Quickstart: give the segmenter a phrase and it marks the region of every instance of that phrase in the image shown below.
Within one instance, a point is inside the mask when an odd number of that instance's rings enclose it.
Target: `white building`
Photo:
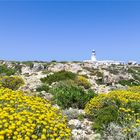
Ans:
[[[110,65],[115,64],[116,65],[125,64],[125,62],[121,61],[108,60],[104,60],[98,61],[96,58],[96,52],[97,51],[93,50],[91,56],[91,60],[84,60],[84,62],[88,62],[93,63],[97,65],[103,65],[101,64],[106,65]]]
[[[96,61],[96,53],[94,49],[92,52],[91,59],[91,61],[94,62]]]

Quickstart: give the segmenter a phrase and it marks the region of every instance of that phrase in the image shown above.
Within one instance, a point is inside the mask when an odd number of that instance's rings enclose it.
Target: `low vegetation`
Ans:
[[[0,86],[5,88],[9,88],[10,89],[15,90],[19,89],[23,84],[24,86],[24,82],[22,78],[17,76],[3,76],[1,77],[0,78]]]
[[[127,91],[128,90],[111,91],[110,93],[106,94],[101,94],[96,97],[95,97],[88,102],[85,107],[85,110],[87,114],[91,118],[92,118],[94,122],[93,127],[94,130],[101,132],[107,128],[110,123],[113,123],[119,125],[119,128],[120,126],[122,130],[122,134],[126,137],[125,138],[129,140],[137,138],[140,139],[139,133],[140,127],[140,109],[139,111],[140,105],[140,91],[139,93],[136,87],[136,91],[133,87],[131,90],[131,88]]]
[[[130,80],[120,80],[118,83],[124,86],[130,86],[128,87],[135,86],[140,86],[140,82],[133,79],[128,79]]]
[[[14,75],[16,72],[16,70],[11,68],[8,68],[4,65],[0,65],[0,75],[8,75],[6,76]]]
[[[39,92],[44,91],[48,92],[49,90],[49,86],[47,84],[43,84],[41,85],[38,87],[37,87],[36,91]]]
[[[68,108],[70,107],[82,109],[89,100],[95,96],[95,93],[94,92],[90,90],[86,91],[81,87],[79,87],[76,85],[71,81],[72,82],[68,81],[70,82],[66,81],[68,82],[61,82],[51,88],[49,92],[53,94],[53,101],[57,104],[63,108]]]
[[[57,72],[53,74],[46,76],[48,77],[42,78],[41,77],[41,81],[44,83],[52,84],[53,82],[57,82],[65,80],[74,80],[76,78],[76,74],[72,73],[73,72],[63,71],[59,71],[61,72]]]
[[[77,76],[76,80],[75,78],[75,83],[79,86],[81,86],[85,88],[85,89],[89,89],[91,86],[91,84],[88,80],[88,79],[83,76]]]
[[[34,63],[31,61],[23,61],[22,64],[24,64],[29,67],[32,68],[33,68]]]
[[[81,70],[77,73],[73,73],[69,71],[61,71],[52,73],[46,69],[41,70],[44,75],[48,75],[44,78],[41,78],[42,84],[36,88],[36,92],[33,88],[34,93],[32,94],[26,93],[19,91],[20,87],[24,85],[24,80],[20,77],[15,75],[18,75],[17,71],[21,71],[21,67],[20,63],[14,62],[14,66],[11,68],[9,68],[4,65],[0,65],[0,140],[43,140],[71,140],[71,131],[67,123],[67,118],[70,120],[78,120],[82,124],[83,120],[91,121],[93,123],[92,126],[93,131],[98,133],[101,135],[101,139],[106,140],[139,140],[140,138],[140,81],[139,77],[140,71],[139,67],[128,67],[124,70],[124,66],[119,66],[115,67],[114,65],[102,70],[90,68],[83,68],[90,72],[86,75],[79,75],[83,72]],[[114,74],[119,74],[119,78],[117,77],[114,82],[115,86],[120,86],[127,90],[115,90],[110,92],[106,94],[99,94],[95,93],[94,89],[94,85],[98,88],[101,84],[105,87],[113,86],[111,80],[110,83],[104,82],[104,71],[107,71],[107,76],[117,76]],[[29,61],[25,62],[23,63],[31,68],[32,68],[34,63]],[[129,80],[126,74],[123,78],[123,73],[127,71],[132,76]],[[98,85],[94,84],[93,86],[90,82],[95,76],[95,81]],[[45,67],[56,62],[54,61],[50,63],[43,63]],[[38,74],[36,72],[30,77],[23,75],[22,76],[30,79],[33,76]],[[36,86],[40,83],[39,79],[38,79]],[[56,108],[55,105],[60,107],[60,109]],[[50,101],[46,100],[47,97]],[[65,64],[67,62],[61,62]],[[23,90],[26,86],[22,88]],[[111,90],[114,88],[109,88]],[[125,80],[125,76],[127,77]],[[118,85],[121,84],[122,86]],[[65,114],[67,117],[66,119]]]
[[[9,89],[5,89],[1,88],[0,91],[0,139],[3,140],[22,140],[20,139],[28,140],[32,139],[33,140],[47,140],[45,139],[52,140],[70,140],[71,138],[71,130],[68,128],[65,117],[62,116],[61,112],[57,108],[53,107],[49,101],[42,99],[38,97],[31,96],[27,96],[23,93],[19,91],[13,91]]]

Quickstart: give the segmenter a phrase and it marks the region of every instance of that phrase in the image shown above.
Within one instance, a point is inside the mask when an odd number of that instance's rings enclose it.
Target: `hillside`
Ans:
[[[125,125],[119,124],[125,121],[121,120],[118,124],[116,121],[119,115],[121,115],[117,113],[122,109],[131,110],[139,116],[140,111],[139,110],[140,105],[138,100],[140,91],[139,89],[140,85],[140,65],[109,65],[101,64],[99,65],[87,62],[40,62],[34,61],[20,62],[4,61],[0,60],[0,88],[9,88],[16,92],[19,90],[24,92],[25,96],[38,97],[44,100],[51,102],[52,106],[62,111],[63,116],[67,116],[68,126],[71,130],[72,137],[67,137],[61,138],[59,135],[58,139],[64,139],[66,138],[76,140],[96,140],[101,139],[105,140],[123,140],[127,139],[130,140],[134,137],[134,140],[139,139],[140,137],[137,136],[137,131],[140,131],[135,128],[135,134],[134,132],[129,136],[122,133],[122,129],[127,129]],[[53,138],[49,137],[48,139],[57,139],[57,134]],[[138,97],[129,97],[129,91],[132,96],[136,95]],[[133,117],[131,112],[129,115],[131,119],[130,123]],[[138,117],[135,121],[139,122]],[[112,132],[108,130],[112,128]],[[133,105],[130,101],[133,100]],[[93,110],[90,109],[94,106]],[[34,135],[34,138],[29,139],[36,139]],[[111,119],[108,118],[108,114]],[[116,138],[117,134],[118,135],[117,139]],[[50,132],[46,132],[47,134]]]

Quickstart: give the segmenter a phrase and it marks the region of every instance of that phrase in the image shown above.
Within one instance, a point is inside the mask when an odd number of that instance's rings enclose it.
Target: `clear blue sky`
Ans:
[[[45,0],[39,1],[26,0],[20,1],[1,0],[0,3],[0,59],[13,60],[43,60],[47,61],[54,60],[80,60],[89,59],[92,49],[95,49],[97,53],[97,59],[101,60],[103,59],[126,60],[135,60],[140,62],[140,1],[128,0],[111,0],[101,0],[92,0],[88,1],[88,0],[83,1],[77,0],[67,0],[63,1],[58,0],[54,1]]]

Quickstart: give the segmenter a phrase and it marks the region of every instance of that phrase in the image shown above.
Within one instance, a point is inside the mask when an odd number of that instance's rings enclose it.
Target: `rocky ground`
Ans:
[[[64,70],[66,71],[70,71],[74,73],[78,73],[80,75],[85,75],[88,79],[92,85],[92,87],[96,92],[101,93],[106,93],[113,89],[119,89],[126,88],[118,83],[119,80],[123,80],[123,79],[127,80],[129,79],[133,79],[133,77],[132,73],[129,73],[128,70],[129,68],[134,67],[140,67],[140,66],[119,65],[118,66],[110,65],[111,66],[101,65],[97,66],[91,63],[80,63],[82,62],[76,63],[72,62],[62,63],[57,63],[53,62],[55,63],[49,63],[46,67],[44,63],[34,63],[32,67],[32,68],[23,64],[21,66],[21,74],[20,74],[24,79],[26,84],[24,88],[29,91],[34,91],[34,90],[37,86],[41,84],[40,78],[46,77],[47,75],[48,74]]]
[[[3,64],[7,65],[9,67],[14,67],[18,66],[20,68],[20,72],[22,72],[18,74],[24,79],[25,83],[25,85],[20,89],[29,92],[33,92],[37,94],[36,89],[41,83],[40,78],[46,77],[48,74],[64,70],[66,71],[70,71],[74,73],[76,73],[80,75],[85,75],[88,79],[92,85],[92,89],[96,91],[94,92],[101,93],[108,93],[110,90],[115,89],[120,89],[127,88],[118,83],[118,81],[124,79],[126,80],[133,79],[133,73],[128,72],[129,69],[140,67],[140,66],[120,65],[115,65],[117,66],[112,65],[108,66],[104,65],[95,65],[91,63],[73,62],[65,62],[61,63],[57,62],[47,63],[40,63],[34,62],[29,65],[23,63],[19,63],[15,62],[14,63],[1,61],[0,63]],[[68,123],[71,128],[72,128],[73,140],[96,140],[100,139],[100,135],[99,134],[95,134],[92,130],[92,122],[86,118],[85,114],[83,110],[80,110],[71,108],[67,110],[63,110],[64,115],[68,116],[69,121]],[[46,91],[42,91],[42,95],[43,93],[48,99],[52,98],[50,94],[45,92]],[[137,73],[136,70],[135,73]],[[81,116],[83,117],[78,117]]]

